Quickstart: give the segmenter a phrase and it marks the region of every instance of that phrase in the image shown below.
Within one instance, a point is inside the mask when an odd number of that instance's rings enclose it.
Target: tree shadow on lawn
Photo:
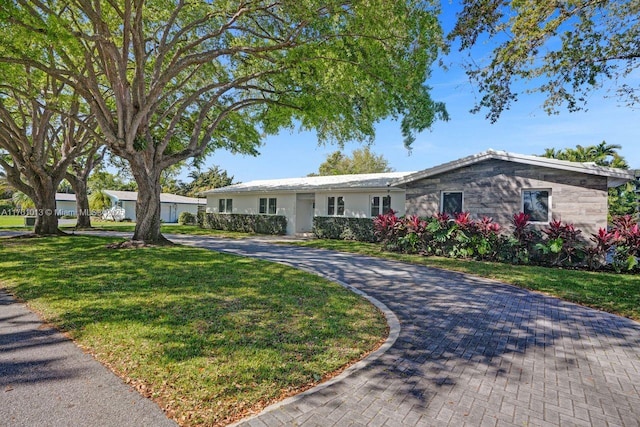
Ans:
[[[242,392],[252,395],[254,400],[277,398],[285,387],[298,387],[317,381],[321,375],[339,368],[373,347],[384,333],[386,325],[379,321],[371,328],[366,322],[380,317],[378,311],[346,290],[282,265],[184,247],[169,247],[114,251],[103,248],[111,240],[74,236],[63,240],[49,239],[38,249],[16,244],[12,252],[5,246],[2,267],[7,277],[19,277],[22,283],[10,285],[14,292],[39,307],[40,300],[45,301],[48,318],[73,336],[127,376],[146,379],[160,388],[165,383],[201,389],[211,388],[199,398],[206,400],[227,398]],[[90,263],[76,261],[90,258]]]

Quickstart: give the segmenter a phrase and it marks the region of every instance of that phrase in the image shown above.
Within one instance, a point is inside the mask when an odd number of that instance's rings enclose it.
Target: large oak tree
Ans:
[[[413,133],[424,129],[445,112],[443,105],[432,100],[424,83],[441,45],[442,33],[437,18],[437,2],[413,0],[319,1],[314,0],[250,1],[121,0],[117,1],[84,0],[68,1],[44,0],[36,2],[20,0],[0,2],[0,61],[28,64],[72,85],[89,103],[110,150],[128,161],[138,186],[137,221],[133,239],[154,242],[164,240],[160,233],[160,179],[163,169],[189,158],[202,156],[220,147],[243,153],[254,153],[265,134],[274,134],[284,128],[315,129],[320,140],[346,141],[371,139],[375,123],[383,117],[403,117],[402,128],[407,143],[412,143]],[[37,54],[44,46],[54,48],[58,62],[54,67],[37,61]]]
[[[34,202],[36,218],[34,232],[41,235],[59,234],[55,195],[60,182],[64,179],[68,169],[74,159],[85,154],[96,140],[93,130],[91,116],[84,111],[81,99],[61,81],[30,67],[4,64],[0,69],[0,167],[4,169],[7,181],[16,189],[28,196]]]
[[[556,112],[558,107],[565,106],[571,111],[584,108],[591,91],[605,87],[630,105],[640,102],[640,90],[637,79],[629,78],[640,66],[640,2],[636,0],[576,0],[560,1],[538,0],[517,1],[497,0],[462,0],[463,6],[454,29],[449,37],[460,42],[460,50],[472,53],[477,46],[483,59],[470,59],[468,73],[477,84],[482,96],[474,111],[488,109],[487,117],[494,121],[519,97],[518,82],[530,84],[528,90],[545,94],[544,108],[549,112]],[[488,55],[485,51],[488,45],[492,50]]]

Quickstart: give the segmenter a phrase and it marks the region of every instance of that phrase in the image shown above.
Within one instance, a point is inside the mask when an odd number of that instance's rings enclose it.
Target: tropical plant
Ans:
[[[585,258],[585,250],[579,237],[581,230],[576,229],[573,224],[564,224],[559,220],[554,220],[550,222],[549,227],[543,230],[547,238],[534,246],[541,252],[543,256],[548,257],[548,263],[554,266],[565,265],[572,265]]]
[[[613,266],[617,271],[624,270],[630,271],[635,269],[639,265],[640,249],[640,226],[637,221],[637,219],[630,215],[625,215],[613,219],[614,228],[613,232],[614,236],[613,239],[615,243],[615,251],[613,259]]]

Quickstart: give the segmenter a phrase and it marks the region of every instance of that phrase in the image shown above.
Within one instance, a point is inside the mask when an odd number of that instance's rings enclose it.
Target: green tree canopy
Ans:
[[[199,193],[211,189],[227,186],[233,184],[234,176],[230,176],[227,171],[216,165],[214,165],[207,170],[203,172],[199,170],[192,171],[189,175],[192,181],[189,183],[182,186],[181,194],[192,197],[199,197]]]
[[[352,152],[350,156],[344,154],[340,151],[336,151],[328,155],[325,161],[319,167],[318,173],[311,174],[308,176],[314,176],[354,174],[379,173],[394,171],[389,167],[388,162],[382,155],[377,155],[371,151],[368,146],[361,149],[357,149]]]
[[[468,73],[477,83],[482,96],[474,111],[488,109],[487,117],[494,121],[518,98],[518,92],[513,85],[518,81],[526,81],[535,86],[531,90],[546,94],[544,106],[548,112],[554,112],[564,104],[571,112],[584,107],[591,92],[612,82],[619,97],[629,104],[636,104],[640,99],[638,79],[624,79],[638,69],[640,54],[640,3],[636,0],[616,0],[588,1],[584,0],[554,1],[543,0],[517,1],[492,0],[488,1],[462,0],[463,6],[454,29],[449,36],[450,40],[460,40],[460,50],[471,52],[474,46],[488,46],[487,38],[496,45],[486,62],[473,58],[468,63]],[[488,57],[483,50],[481,56]]]
[[[414,132],[428,128],[437,118],[447,118],[443,103],[432,101],[425,81],[442,45],[442,33],[437,18],[439,2],[412,0],[338,1],[334,0],[248,1],[119,0],[106,2],[73,0],[62,2],[0,2],[0,62],[25,64],[66,82],[85,98],[98,122],[106,144],[113,153],[127,160],[138,186],[137,221],[133,239],[160,242],[160,182],[162,170],[187,159],[202,156],[222,146],[234,152],[254,154],[263,137],[286,128],[314,129],[321,141],[371,140],[376,122],[384,117],[402,118],[401,128],[407,144],[412,143]],[[56,64],[41,61],[41,51],[52,51]]]

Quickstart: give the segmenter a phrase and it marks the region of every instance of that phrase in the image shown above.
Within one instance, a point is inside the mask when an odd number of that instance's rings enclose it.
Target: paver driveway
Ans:
[[[242,423],[251,426],[298,425],[436,426],[487,425],[543,426],[548,425],[640,426],[640,323],[492,281],[423,267],[328,251],[288,247],[248,241],[235,241],[175,235],[170,238],[177,242],[281,262],[316,272],[359,288],[388,306],[400,319],[401,333],[391,349],[363,369],[318,392],[306,394],[269,410]]]

